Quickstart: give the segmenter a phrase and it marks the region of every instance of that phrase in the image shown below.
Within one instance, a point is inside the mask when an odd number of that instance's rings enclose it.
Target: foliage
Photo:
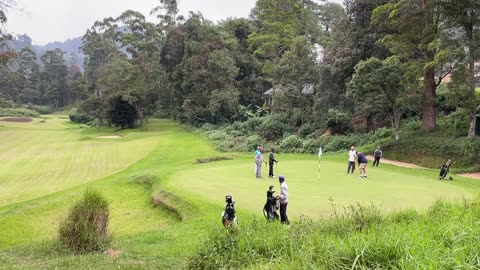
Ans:
[[[265,117],[260,128],[260,131],[263,137],[268,140],[275,140],[283,137],[284,133],[288,133],[291,132],[291,127],[289,124],[290,118],[289,120],[289,115],[284,113],[285,114],[273,114],[269,116]]]
[[[392,125],[396,132],[396,139],[399,140],[401,114],[400,101],[405,92],[405,87],[403,83],[403,73],[397,61],[382,61],[376,58],[371,58],[365,61],[362,61],[355,66],[355,73],[351,81],[349,82],[347,95],[351,97],[355,104],[357,113],[369,115],[387,112],[391,121]]]
[[[296,135],[290,135],[282,140],[279,146],[279,150],[280,148],[282,152],[295,153],[301,152],[303,149],[303,144],[301,138]]]
[[[91,117],[86,114],[81,112],[76,108],[75,108],[70,111],[69,116],[70,121],[74,122],[75,123],[88,123],[93,120]]]
[[[345,112],[340,111],[336,109],[329,109],[326,116],[325,117],[325,123],[327,128],[332,130],[332,132],[337,133],[344,133],[350,129],[350,120],[351,118],[349,114]]]
[[[61,224],[59,228],[59,238],[60,242],[73,252],[77,253],[94,252],[101,252],[107,249],[111,241],[111,237],[108,232],[109,214],[109,208],[108,203],[98,191],[87,189],[84,193],[82,198],[70,211],[68,216]]]
[[[296,226],[285,230],[282,225],[256,219],[234,230],[213,230],[195,255],[190,258],[188,267],[198,269],[231,269],[264,267],[269,268],[282,264],[284,269],[297,269],[307,265],[313,268],[324,269],[343,269],[398,268],[406,269],[429,268],[444,268],[461,265],[472,268],[477,267],[476,256],[478,225],[475,221],[479,212],[478,199],[452,203],[437,200],[426,213],[420,213],[414,210],[395,211],[394,213],[382,215],[377,207],[357,204],[347,207],[342,211],[334,208],[335,214],[330,218],[318,221],[302,218]],[[448,225],[444,220],[449,220]]]
[[[22,108],[0,108],[0,117],[26,117],[39,118],[40,116],[40,114],[36,111],[28,109]]]

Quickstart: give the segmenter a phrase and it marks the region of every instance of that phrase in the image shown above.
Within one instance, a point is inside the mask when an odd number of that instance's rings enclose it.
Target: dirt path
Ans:
[[[397,166],[408,168],[425,169],[427,168],[423,167],[422,167],[412,163],[403,162],[382,158],[380,161],[380,163],[391,164]],[[374,160],[374,156],[370,155],[367,155],[367,158],[372,161]]]
[[[392,160],[382,158],[380,162],[380,163],[391,164],[397,166],[408,168],[425,169],[427,168],[423,167],[422,167],[415,164],[403,162]],[[475,172],[477,173],[471,173],[457,174],[457,175],[468,178],[475,179],[480,179],[480,172]],[[372,161],[374,160],[374,156],[370,155],[368,155],[367,158]]]

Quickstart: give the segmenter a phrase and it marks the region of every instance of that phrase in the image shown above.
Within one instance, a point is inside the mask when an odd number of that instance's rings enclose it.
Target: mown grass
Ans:
[[[304,215],[314,218],[326,217],[333,213],[329,203],[329,198],[334,198],[339,206],[346,206],[358,203],[373,203],[378,206],[384,211],[392,211],[400,209],[412,208],[420,210],[425,210],[439,198],[448,200],[472,197],[480,184],[479,180],[459,178],[455,177],[456,181],[439,181],[437,177],[437,170],[411,170],[390,165],[382,164],[378,168],[367,167],[368,179],[360,179],[357,171],[353,174],[346,174],[346,157],[336,155],[327,155],[322,158],[320,172],[318,176],[318,157],[300,155],[280,155],[275,174],[285,176],[290,190],[289,196],[291,200],[289,211],[290,215],[297,218]],[[252,210],[256,213],[260,213],[265,202],[265,193],[270,185],[274,185],[278,192],[278,180],[267,178],[268,170],[264,164],[263,174],[264,180],[257,180],[254,176],[254,164],[250,156],[242,156],[233,161],[226,161],[197,165],[193,168],[179,173],[175,177],[171,188],[190,190],[194,196],[200,196],[205,199],[217,198],[220,203],[225,194],[232,194],[237,201],[237,208]]]
[[[455,198],[472,196],[480,185],[478,181],[459,178],[452,182],[440,182],[434,178],[438,171],[414,170],[385,166],[374,172],[371,168],[369,179],[363,182],[355,175],[344,175],[345,156],[326,156],[322,164],[321,177],[317,179],[315,158],[298,155],[279,156],[279,168],[286,173],[291,192],[290,210],[294,219],[291,228],[265,223],[260,216],[266,189],[273,180],[257,181],[253,176],[253,164],[251,154],[235,154],[236,160],[197,164],[196,160],[220,156],[205,139],[186,131],[170,121],[153,120],[144,130],[127,133],[118,143],[133,142],[141,138],[153,138],[155,142],[148,155],[115,174],[93,181],[80,183],[37,199],[0,206],[0,268],[11,269],[176,269],[200,267],[210,269],[240,268],[259,269],[316,269],[352,266],[358,256],[356,269],[376,268],[374,262],[380,262],[379,268],[411,268],[414,263],[420,261],[423,269],[437,269],[435,259],[449,261],[452,257],[439,257],[444,252],[459,256],[461,263],[474,257],[429,242],[434,231],[438,237],[463,230],[470,234],[462,242],[466,244],[476,237],[478,215],[470,214],[465,220],[459,215],[464,204],[447,205],[438,209],[447,209],[429,221],[430,214],[406,209],[389,215],[383,215],[384,206],[380,206],[381,211],[368,210],[364,216],[327,219],[333,212],[328,199],[332,196],[340,209],[358,201],[367,202],[397,197],[398,208],[410,207],[427,208],[443,191]],[[93,188],[103,193],[110,206],[110,228],[113,234],[112,249],[121,253],[116,257],[100,254],[75,255],[62,249],[56,238],[59,224],[68,215],[67,211],[79,199],[86,188]],[[220,214],[223,209],[224,197],[229,192],[236,198],[240,225],[233,236],[224,230],[220,222]],[[84,129],[79,136],[95,139],[99,135],[111,134],[112,130]],[[326,219],[320,222],[295,217],[306,213]],[[66,124],[58,130],[78,133],[79,125]],[[163,200],[160,206],[153,205],[155,196],[160,194]],[[433,247],[435,257],[427,258],[427,249]],[[405,248],[408,243],[408,256],[397,250]],[[376,186],[387,187],[390,191],[375,190]],[[228,250],[223,243],[234,245]],[[278,243],[289,244],[280,249]],[[392,267],[387,267],[386,261],[392,263]],[[422,222],[433,226],[423,227]],[[46,119],[46,126],[53,119]],[[51,136],[63,136],[61,132]],[[243,244],[234,246],[235,241]],[[60,145],[65,143],[59,138]]]
[[[39,197],[71,187],[101,178],[121,170],[146,156],[155,146],[158,141],[154,133],[146,133],[130,132],[126,133],[124,138],[117,140],[105,140],[95,139],[97,135],[112,132],[105,130],[99,131],[83,129],[68,124],[68,120],[54,118],[42,123],[36,118],[34,122],[26,123],[2,122],[3,127],[0,128],[2,140],[0,144],[0,159],[3,163],[0,167],[0,206],[12,203]],[[86,136],[89,136],[89,140],[85,140]]]

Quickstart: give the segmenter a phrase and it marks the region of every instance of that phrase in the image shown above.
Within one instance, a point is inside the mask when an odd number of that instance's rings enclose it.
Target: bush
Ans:
[[[292,131],[292,130],[289,124],[289,118],[288,114],[283,113],[281,114],[274,114],[264,118],[264,120],[261,126],[261,133],[264,138],[268,140],[275,140],[283,137],[284,133],[288,133]]]
[[[317,154],[320,146],[321,146],[321,144],[318,140],[312,139],[306,139],[308,140],[304,140],[303,143],[302,152],[308,154]]]
[[[68,217],[60,224],[59,231],[59,241],[72,251],[77,253],[96,252],[101,252],[107,249],[111,242],[111,238],[108,232],[109,212],[108,203],[100,193],[89,189],[84,192],[83,197],[70,211]]]
[[[407,119],[406,119],[401,122],[401,127],[402,131],[414,131],[419,130],[422,128],[422,124],[421,120],[417,117],[412,117]]]
[[[301,139],[296,135],[292,135],[282,140],[282,142],[280,144],[280,149],[284,152],[296,153],[301,152],[303,148],[303,144]]]
[[[325,119],[327,128],[329,128],[332,132],[337,133],[343,133],[347,132],[350,128],[351,117],[352,116],[347,113],[336,109],[329,109],[326,115]]]
[[[73,108],[69,114],[69,120],[75,123],[83,124],[91,122],[93,119],[93,118],[84,113],[80,112],[78,109],[74,108],[74,110]]]
[[[24,108],[36,111],[41,114],[51,114],[55,112],[55,110],[53,107],[49,106],[45,106],[29,104],[23,106]]]
[[[15,106],[14,102],[9,100],[3,99],[5,98],[0,97],[0,108],[11,108]]]
[[[305,124],[298,130],[298,134],[301,138],[305,138],[309,135],[315,132],[315,127],[311,124]]]
[[[262,144],[262,139],[257,135],[252,135],[247,138],[247,146],[250,152],[250,149],[252,152],[256,150],[258,145],[261,144]]]
[[[40,116],[41,115],[37,112],[29,109],[21,108],[2,108],[4,109],[0,109],[0,117],[20,117],[39,118]]]

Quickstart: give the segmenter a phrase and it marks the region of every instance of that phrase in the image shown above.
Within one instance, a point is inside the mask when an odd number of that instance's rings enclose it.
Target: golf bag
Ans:
[[[274,195],[275,191],[273,190],[273,186],[270,186],[268,191],[267,192],[267,197],[266,202],[263,209],[263,213],[266,219],[270,221],[274,221],[279,219],[279,216],[277,212],[279,208],[279,201]]]
[[[441,180],[445,179],[449,172],[450,167],[452,163],[451,160],[448,160],[447,162],[442,165],[440,171],[439,176],[439,180]],[[449,180],[453,180],[453,178],[451,177],[449,177]]]
[[[225,227],[232,226],[230,225],[236,226],[238,223],[238,221],[235,214],[236,212],[234,207],[235,201],[232,197],[231,195],[226,195],[225,200],[226,202],[225,211],[222,212],[222,223]]]

